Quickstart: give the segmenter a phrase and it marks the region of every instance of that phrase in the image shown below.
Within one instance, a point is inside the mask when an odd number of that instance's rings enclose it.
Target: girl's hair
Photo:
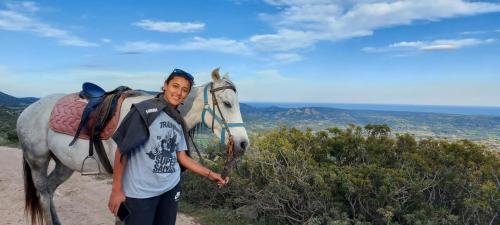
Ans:
[[[190,74],[180,69],[174,69],[171,73],[167,78],[164,83],[168,83],[167,84],[175,77],[181,77],[187,80],[188,80],[189,84],[190,84],[190,89],[188,90],[192,90],[191,89],[194,84],[194,77]],[[164,91],[162,86],[161,90]]]

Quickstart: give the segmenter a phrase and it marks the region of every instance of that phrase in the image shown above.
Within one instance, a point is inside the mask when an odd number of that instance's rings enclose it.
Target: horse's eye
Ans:
[[[226,107],[231,108],[232,107],[231,103],[227,101],[223,101],[223,103]]]

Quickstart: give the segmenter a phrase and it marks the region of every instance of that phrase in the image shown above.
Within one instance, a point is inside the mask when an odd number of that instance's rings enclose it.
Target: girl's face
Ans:
[[[165,100],[173,106],[176,107],[188,96],[190,89],[190,84],[188,80],[184,78],[179,76],[175,76],[174,78],[167,83],[164,84],[164,96]]]

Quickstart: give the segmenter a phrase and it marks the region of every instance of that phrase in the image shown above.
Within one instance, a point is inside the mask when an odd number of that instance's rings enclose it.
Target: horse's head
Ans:
[[[229,135],[233,136],[234,146],[235,153],[241,153],[241,156],[249,145],[248,135],[244,126],[240,110],[236,87],[226,74],[221,78],[219,72],[219,68],[212,70],[212,82],[207,84],[204,88],[204,112],[202,116],[203,122],[208,127],[213,129],[215,135],[225,144],[229,143]]]
[[[221,78],[218,67],[212,71],[212,82],[196,88],[192,90],[186,101],[179,108],[184,117],[189,129],[193,128],[197,124],[201,123],[213,130],[214,134],[220,139],[222,143],[226,145],[228,151],[227,160],[222,174],[227,175],[228,171],[234,164],[237,158],[243,155],[249,145],[249,141],[247,133],[244,126],[240,110],[236,87],[226,74]]]

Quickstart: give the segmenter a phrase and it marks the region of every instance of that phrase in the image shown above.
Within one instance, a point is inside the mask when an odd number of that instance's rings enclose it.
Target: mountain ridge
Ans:
[[[40,98],[30,97],[26,97],[18,98],[5,93],[4,92],[0,91],[0,105],[7,106],[19,106],[26,105],[26,106],[38,100]]]
[[[320,107],[312,107],[290,108],[274,107],[258,108],[242,103],[240,107],[245,122],[248,123],[251,130],[273,129],[280,126],[305,127],[315,130],[321,130],[333,127],[343,127],[353,124],[363,126],[369,124],[386,124],[392,128],[395,132],[409,132],[425,137],[441,137],[464,138],[479,139],[500,137],[500,116],[451,114],[424,112],[387,111],[371,110],[354,110]]]

